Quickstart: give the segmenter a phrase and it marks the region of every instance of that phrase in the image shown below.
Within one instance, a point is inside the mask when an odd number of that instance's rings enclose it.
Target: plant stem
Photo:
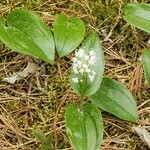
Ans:
[[[83,98],[85,97],[81,96],[80,105],[81,108],[83,108],[83,103],[84,105],[83,101],[84,103]]]

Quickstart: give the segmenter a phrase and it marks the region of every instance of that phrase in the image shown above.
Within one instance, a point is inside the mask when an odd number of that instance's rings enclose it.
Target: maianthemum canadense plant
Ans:
[[[73,90],[80,96],[81,100],[81,105],[77,106],[77,104],[69,104],[66,110],[65,115],[65,120],[67,132],[75,150],[98,150],[102,142],[103,136],[103,123],[101,114],[101,110],[108,112],[118,117],[118,118],[133,122],[136,122],[138,119],[138,115],[136,103],[132,95],[122,84],[117,81],[107,77],[103,77],[105,61],[104,60],[104,56],[100,40],[96,32],[93,32],[83,43],[82,40],[84,39],[85,33],[85,26],[83,22],[79,18],[75,17],[69,19],[63,14],[59,14],[54,24],[53,30],[51,30],[33,13],[29,11],[21,9],[17,9],[9,14],[9,15],[5,21],[2,17],[0,20],[0,40],[6,44],[10,48],[17,52],[35,57],[43,60],[53,65],[54,61],[55,49],[60,57],[63,57],[76,50],[74,59],[72,58],[73,63],[72,70],[70,78],[70,84]],[[36,135],[41,139],[44,149],[49,149],[43,144],[48,144],[48,141],[52,141],[49,137],[46,142],[42,140],[47,138],[40,136],[36,131]],[[86,98],[89,99],[89,102],[85,102],[82,100]],[[82,41],[82,46],[80,48],[79,46]]]
[[[124,9],[124,18],[127,22],[136,27],[148,33],[150,33],[150,4],[138,3],[136,4],[128,4]],[[148,84],[150,85],[150,42],[148,46],[143,52],[142,59],[144,70],[145,76]]]

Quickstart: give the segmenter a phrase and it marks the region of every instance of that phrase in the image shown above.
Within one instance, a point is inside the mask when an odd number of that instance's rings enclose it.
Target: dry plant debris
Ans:
[[[136,2],[133,0],[106,0],[104,1],[96,0],[17,0],[0,0],[0,15],[6,16],[10,11],[16,8],[21,7],[32,10],[39,14],[42,19],[51,27],[58,13],[63,12],[69,16],[77,16],[83,19],[87,26],[88,35],[93,30],[97,31],[103,42],[103,48],[105,52],[106,66],[105,75],[116,79],[124,83],[134,95],[138,104],[139,116],[139,122],[136,124],[132,124],[118,119],[104,112],[103,115],[105,126],[105,132],[102,150],[147,150],[149,149],[147,145],[143,143],[139,136],[133,132],[132,127],[140,125],[143,126],[150,126],[150,88],[144,84],[145,81],[140,60],[141,53],[144,47],[148,45],[149,35],[128,25],[122,18],[122,9],[128,2]],[[11,51],[0,42],[0,79],[1,77],[0,86],[0,150],[39,150],[40,144],[34,137],[31,129],[36,128],[43,130],[45,135],[52,134],[53,136],[53,149],[58,150],[72,150],[71,145],[68,139],[65,128],[63,115],[66,107],[70,102],[74,101],[78,103],[79,100],[77,95],[73,93],[69,85],[69,77],[71,62],[71,55],[61,60],[56,57],[56,63],[52,66],[35,59],[30,58],[26,56],[15,53]],[[20,68],[25,68],[29,62],[32,62],[38,66],[40,66],[38,73],[30,74],[21,80],[18,81],[14,84],[10,84],[2,81],[6,76],[6,72],[11,75],[15,72],[21,72]],[[138,2],[144,2],[149,3],[149,0],[138,0]]]
[[[147,127],[143,128],[145,127],[133,127],[133,130],[140,136],[141,140],[147,144],[150,149],[150,136],[149,132],[145,129]],[[150,128],[150,127],[149,126],[149,128]]]
[[[3,79],[2,81],[9,82],[7,83],[13,84],[17,81],[18,81],[22,78],[24,78],[28,76],[29,74],[34,73],[35,73],[35,71],[39,68],[36,64],[29,62],[26,67],[26,68],[23,69],[23,71],[15,72],[11,75],[10,76]]]

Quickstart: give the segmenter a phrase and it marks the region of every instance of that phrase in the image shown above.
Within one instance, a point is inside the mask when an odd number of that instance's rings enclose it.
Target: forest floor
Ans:
[[[123,7],[130,2],[144,2],[148,3],[149,0],[77,0],[0,0],[0,15],[5,17],[14,9],[22,7],[35,12],[44,20],[51,29],[58,13],[59,14],[63,12],[69,16],[77,16],[85,22],[86,26],[86,37],[93,31],[97,31],[102,42],[106,61],[105,76],[108,76],[122,82],[130,91],[134,96],[138,107],[139,119],[138,123],[132,123],[121,120],[110,114],[103,112],[104,127],[104,136],[103,143],[101,147],[102,150],[148,150],[147,146],[133,129],[134,126],[150,127],[150,90],[145,81],[141,59],[141,54],[144,48],[148,46],[149,35],[137,29],[132,27],[123,20]],[[71,66],[71,57],[73,53],[62,59],[55,58],[55,64],[51,65],[34,58],[13,52],[1,42],[0,43],[0,116],[0,150],[39,150],[41,144],[35,137],[33,133],[33,129],[39,129],[43,131],[45,135],[52,134],[51,149],[54,150],[73,150],[73,149],[66,133],[64,118],[64,112],[69,103],[73,101],[78,103],[79,99],[78,96],[74,93],[69,84],[69,77]],[[38,67],[35,72],[20,80],[13,84],[6,83],[2,80],[15,72],[24,70],[28,63],[35,63]]]

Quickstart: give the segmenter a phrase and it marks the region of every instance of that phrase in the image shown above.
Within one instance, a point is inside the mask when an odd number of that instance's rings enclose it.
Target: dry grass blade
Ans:
[[[148,131],[143,127],[133,127],[133,129],[140,137],[143,142],[147,144],[150,149],[150,135]],[[149,127],[150,129],[150,126]]]
[[[104,112],[103,113],[105,128],[104,141],[101,148],[103,150],[147,150],[149,149],[142,141],[137,134],[133,133],[132,126],[150,126],[149,118],[150,110],[150,90],[144,83],[145,81],[140,60],[141,54],[144,47],[148,46],[149,35],[137,29],[132,28],[122,19],[122,8],[132,0],[69,0],[17,0],[0,0],[0,15],[5,16],[12,10],[22,7],[34,11],[46,22],[49,27],[52,27],[57,14],[62,12],[70,16],[77,16],[83,20],[86,24],[88,36],[93,30],[97,31],[103,42],[103,48],[105,53],[106,65],[105,75],[121,81],[132,92],[138,103],[139,117],[139,122],[135,124],[120,120]],[[41,61],[30,57],[18,54],[11,51],[2,43],[0,41],[0,80],[0,150],[38,150],[41,143],[35,140],[31,129],[41,129],[47,136],[50,132],[53,136],[53,147],[57,150],[73,150],[66,132],[64,120],[64,115],[65,109],[70,102],[80,103],[79,98],[71,89],[69,83],[69,75],[70,71],[72,54],[60,60],[61,59],[56,58],[56,64],[52,66]],[[5,76],[24,70],[20,68],[26,68],[27,64],[32,62],[39,67],[36,71],[36,73],[31,73],[14,84],[10,84],[2,81]],[[142,2],[150,2],[147,0],[142,0]]]

